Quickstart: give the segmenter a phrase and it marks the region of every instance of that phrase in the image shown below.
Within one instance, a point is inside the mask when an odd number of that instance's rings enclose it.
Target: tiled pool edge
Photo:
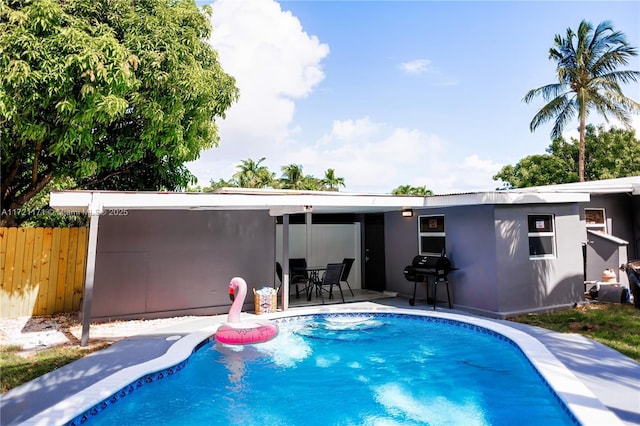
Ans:
[[[510,340],[526,355],[530,362],[576,419],[584,426],[608,424],[612,426],[623,425],[622,421],[612,412],[563,364],[537,339],[517,329],[492,321],[474,317],[437,311],[423,311],[393,308],[372,304],[366,307],[339,305],[317,307],[297,308],[284,312],[262,315],[264,319],[282,319],[307,315],[319,315],[343,313],[362,313],[429,317],[463,323],[490,330]],[[67,424],[93,409],[140,379],[157,374],[184,363],[197,347],[211,338],[217,327],[213,326],[204,328],[194,333],[189,334],[179,340],[162,356],[153,360],[127,368],[95,384],[20,424],[31,425]]]
[[[509,339],[520,349],[537,371],[578,421],[584,426],[623,426],[624,424],[613,412],[606,407],[584,383],[559,360],[550,351],[544,344],[534,337],[522,331],[504,324],[479,317],[438,311],[424,311],[412,309],[392,308],[371,303],[369,308],[355,307],[340,305],[324,306],[298,310],[294,313],[283,313],[269,314],[270,318],[276,319],[290,316],[337,313],[368,313],[375,314],[382,313],[396,315],[430,316],[469,324],[490,330]]]

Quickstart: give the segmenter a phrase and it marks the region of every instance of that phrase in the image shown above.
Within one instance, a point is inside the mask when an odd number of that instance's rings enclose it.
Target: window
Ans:
[[[528,215],[528,228],[529,254],[531,259],[546,258],[555,258],[555,237],[553,216],[548,214],[536,214],[534,215]]]
[[[419,232],[419,253],[422,255],[440,255],[446,252],[445,235],[445,224],[443,215],[436,215],[434,216],[419,216],[418,220]]]
[[[592,230],[597,232],[606,233],[606,223],[605,210],[601,208],[595,209],[585,209],[585,216],[586,226],[588,230]]]

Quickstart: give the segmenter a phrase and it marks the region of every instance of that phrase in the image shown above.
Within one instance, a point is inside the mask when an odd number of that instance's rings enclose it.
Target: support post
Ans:
[[[312,213],[309,209],[305,214],[305,225],[306,237],[305,258],[309,264],[315,264],[315,260],[312,261],[311,257],[312,251]]]
[[[96,194],[93,194],[91,203],[89,207],[90,223],[88,247],[86,272],[85,277],[85,281],[82,311],[82,327],[81,346],[87,346],[89,342],[89,337],[91,314],[91,308],[93,292],[97,246],[97,241],[99,217],[102,213],[102,206],[95,201]]]
[[[283,271],[282,280],[282,290],[281,294],[282,300],[282,310],[285,311],[289,308],[289,282],[290,278],[289,261],[289,214],[283,214],[282,239],[282,267]]]

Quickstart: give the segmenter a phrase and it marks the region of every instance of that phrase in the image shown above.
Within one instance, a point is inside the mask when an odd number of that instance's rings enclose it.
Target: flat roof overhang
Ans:
[[[176,192],[134,192],[81,190],[77,191],[51,191],[50,206],[56,210],[86,213],[98,209],[163,210],[268,210],[272,216],[309,212],[317,214],[346,213],[380,213],[410,209],[417,209],[471,205],[504,204],[534,204],[557,203],[588,202],[591,197],[586,193],[550,192],[528,192],[500,191],[429,196],[406,196],[309,191],[299,191],[264,189],[224,188],[214,192],[202,193]]]
[[[631,176],[627,177],[619,178],[561,184],[548,185],[511,190],[516,192],[586,192],[592,194],[613,194],[628,193],[632,195],[640,195],[640,176]]]

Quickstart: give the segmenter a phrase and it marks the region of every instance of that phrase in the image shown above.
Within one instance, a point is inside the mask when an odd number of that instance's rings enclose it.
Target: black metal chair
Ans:
[[[323,291],[328,291],[329,294],[329,299],[332,299],[333,293],[332,295],[333,285],[337,286],[340,291],[341,295],[342,302],[344,303],[344,297],[341,286],[341,279],[344,267],[344,263],[328,263],[323,276],[321,280],[314,283],[314,285],[319,293],[321,297],[322,302],[324,305],[324,295]],[[330,288],[327,290],[323,289],[328,286]]]
[[[301,285],[306,295],[309,290],[310,285],[309,280],[309,275],[306,269],[307,265],[305,258],[291,258],[289,260],[290,288],[295,284],[296,292],[296,298],[299,298],[300,294],[300,287]]]
[[[346,283],[352,295],[353,296],[355,295],[354,294],[347,280],[350,273],[350,271],[355,260],[356,259],[350,258],[344,258],[342,262],[344,266],[342,274],[340,281]]]

